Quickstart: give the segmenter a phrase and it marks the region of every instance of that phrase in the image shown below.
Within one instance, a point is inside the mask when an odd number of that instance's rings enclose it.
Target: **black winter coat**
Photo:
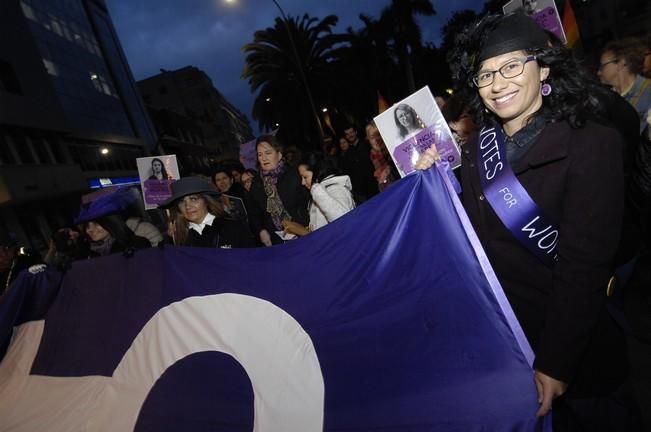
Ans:
[[[212,225],[206,225],[203,229],[201,235],[193,229],[189,228],[187,239],[184,245],[194,247],[223,248],[243,248],[254,247],[255,243],[246,221],[229,220],[221,218],[215,218]]]
[[[292,220],[302,225],[307,226],[309,222],[308,206],[309,198],[309,191],[301,183],[301,178],[296,169],[286,164],[286,170],[280,175],[276,186],[281,200],[286,210],[291,215]],[[270,214],[266,211],[267,203],[267,197],[262,179],[256,177],[253,181],[249,195],[251,207],[249,210],[249,222],[257,241],[259,238],[259,234],[262,229],[266,229],[269,233],[274,244],[282,243],[282,240],[274,233],[277,229],[274,224]]]
[[[621,137],[615,130],[591,123],[580,129],[573,129],[565,122],[549,123],[528,151],[512,168],[518,179],[544,213],[560,227],[557,248],[559,259],[553,269],[548,268],[530,252],[507,230],[483,195],[477,166],[477,135],[463,147],[461,174],[464,206],[514,311],[536,355],[535,368],[550,376],[570,384],[568,391],[578,395],[608,392],[618,385],[624,370],[623,359],[617,351],[623,351],[621,334],[605,310],[606,286],[613,270],[613,260],[620,234],[624,203],[624,184]]]

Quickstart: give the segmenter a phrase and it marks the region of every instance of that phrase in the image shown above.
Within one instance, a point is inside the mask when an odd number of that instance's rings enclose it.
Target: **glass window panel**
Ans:
[[[24,16],[29,19],[33,21],[37,21],[36,15],[35,14],[33,8],[24,1],[21,1],[21,6]]]

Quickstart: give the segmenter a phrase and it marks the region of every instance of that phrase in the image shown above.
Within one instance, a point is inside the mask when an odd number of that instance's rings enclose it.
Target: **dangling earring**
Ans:
[[[541,87],[541,92],[542,96],[546,96],[545,97],[550,95],[552,91],[552,86],[548,83],[543,83]]]

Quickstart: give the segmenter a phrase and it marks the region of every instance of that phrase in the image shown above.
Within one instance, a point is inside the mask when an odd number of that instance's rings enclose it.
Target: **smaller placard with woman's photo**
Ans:
[[[222,203],[224,210],[224,218],[231,220],[247,220],[247,213],[246,208],[242,199],[241,198],[226,194],[221,194],[220,199]]]
[[[453,169],[461,165],[460,150],[431,92],[428,87],[424,87],[373,118],[402,178],[414,170],[414,166],[421,153],[434,144],[442,160],[448,162]]]
[[[561,18],[559,14],[554,0],[511,0],[503,6],[503,10],[504,14],[512,13],[518,10],[522,10],[533,19],[543,28],[553,33],[565,44],[567,41]]]
[[[165,155],[163,156],[145,157],[136,159],[137,165],[145,208],[147,210],[157,208],[159,204],[172,196],[170,184],[180,178],[176,155]]]

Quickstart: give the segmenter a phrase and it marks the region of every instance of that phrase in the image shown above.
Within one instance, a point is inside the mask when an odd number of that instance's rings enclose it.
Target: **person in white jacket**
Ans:
[[[349,175],[342,175],[336,159],[332,157],[325,157],[319,152],[313,152],[307,154],[298,167],[298,171],[302,179],[302,184],[310,190],[311,200],[308,205],[309,217],[309,226],[305,227],[293,221],[284,221],[284,228],[286,232],[300,236],[304,235],[321,227],[340,217],[355,207],[355,203],[352,194],[352,184]]]

